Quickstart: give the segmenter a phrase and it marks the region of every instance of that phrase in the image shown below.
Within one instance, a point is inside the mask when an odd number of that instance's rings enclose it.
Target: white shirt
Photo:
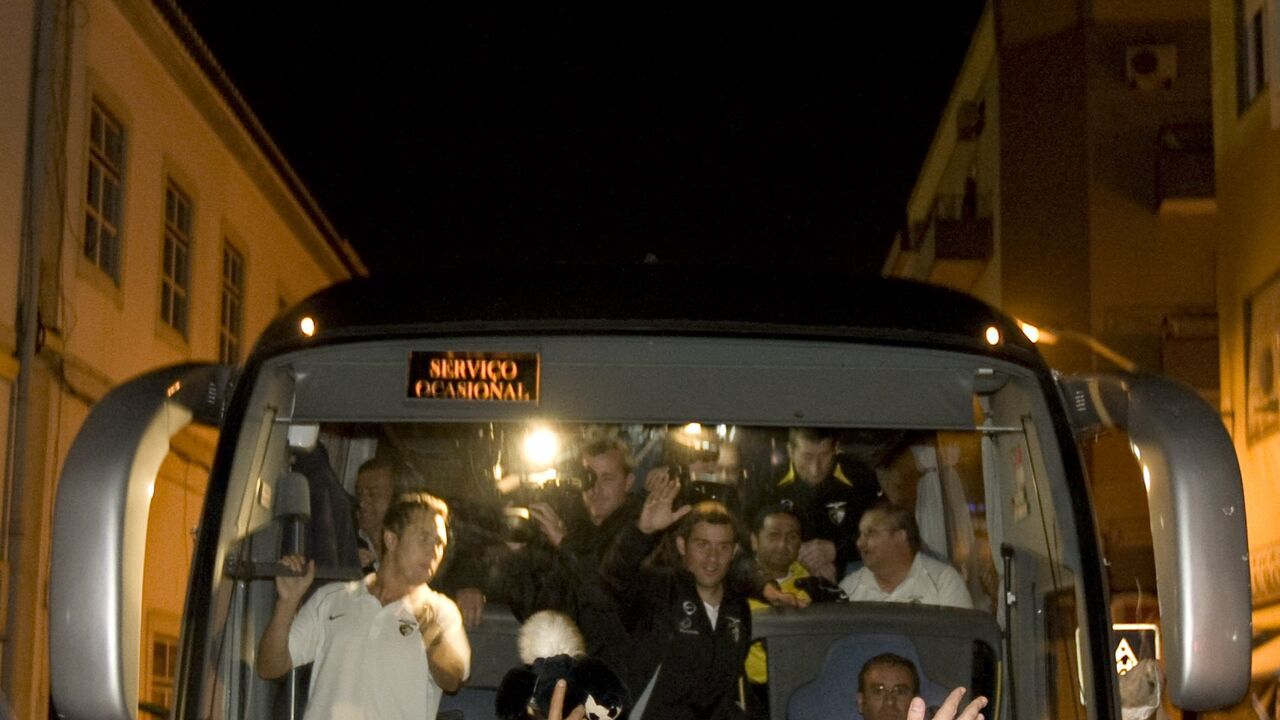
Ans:
[[[452,600],[422,585],[410,595],[385,606],[367,589],[372,575],[356,582],[328,584],[317,591],[301,608],[290,626],[288,645],[294,666],[314,662],[305,720],[336,719],[351,720],[435,718],[443,692],[430,673],[425,649],[413,608],[430,604],[443,631],[443,642],[450,643],[464,660],[469,675],[470,651],[460,613]]]
[[[886,593],[880,587],[871,571],[866,566],[845,577],[839,584],[851,601],[894,602],[972,608],[972,599],[960,574],[950,565],[918,552],[907,575],[901,583],[890,592]]]

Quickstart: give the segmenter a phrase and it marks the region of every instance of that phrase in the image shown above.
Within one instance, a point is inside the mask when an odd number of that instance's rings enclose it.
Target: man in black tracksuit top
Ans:
[[[850,564],[861,559],[857,546],[861,515],[881,497],[882,491],[874,471],[864,464],[850,457],[838,455],[837,435],[831,430],[815,428],[792,428],[787,445],[790,461],[789,471],[774,486],[772,502],[793,512],[801,521],[802,539],[799,560],[810,573],[836,583],[846,575]]]
[[[722,505],[712,502],[672,509],[680,484],[665,478],[650,491],[636,524],[624,529],[604,559],[602,573],[619,604],[633,640],[628,682],[634,698],[641,695],[656,671],[656,676],[643,716],[668,720],[737,720],[745,717],[739,685],[751,638],[751,616],[745,593],[724,583],[738,546],[732,519]],[[682,568],[643,568],[640,564],[658,542],[661,533],[683,517],[675,540]]]

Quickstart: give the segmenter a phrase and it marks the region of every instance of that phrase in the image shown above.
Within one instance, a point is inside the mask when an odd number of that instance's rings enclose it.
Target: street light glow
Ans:
[[[1030,323],[1018,322],[1023,332],[1026,336],[1033,344],[1039,342],[1040,338],[1040,329]]]

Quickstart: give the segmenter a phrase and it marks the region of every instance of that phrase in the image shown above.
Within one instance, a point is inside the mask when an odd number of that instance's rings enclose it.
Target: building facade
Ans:
[[[45,717],[48,699],[47,600],[51,521],[59,466],[91,404],[118,383],[156,366],[191,361],[239,362],[278,310],[321,287],[366,272],[358,257],[339,236],[172,0],[15,0],[0,4],[0,26],[9,29],[0,48],[0,425],[4,466],[0,540],[0,586],[3,690],[16,717]],[[192,542],[216,432],[198,429],[179,435],[154,488],[144,584],[143,652],[140,697],[156,706],[166,705]]]
[[[1279,15],[1274,0],[1213,0],[1210,4],[1212,31],[1214,135],[1221,239],[1217,255],[1218,305],[1221,330],[1220,356],[1223,415],[1232,434],[1245,481],[1246,503],[1250,509],[1249,541],[1255,605],[1254,632],[1259,641],[1254,658],[1254,674],[1278,675],[1280,666],[1280,526],[1269,518],[1280,505],[1280,394],[1277,390],[1276,362],[1280,359],[1280,208],[1280,85],[1276,80],[1280,53]],[[1272,700],[1271,713],[1280,704]]]
[[[1214,180],[1212,75],[1209,8],[1191,0],[1150,3],[1133,0],[1097,0],[1087,3],[1016,0],[991,0],[984,12],[909,201],[905,221],[883,266],[883,273],[950,286],[978,296],[1023,321],[1055,332],[1042,334],[1041,350],[1051,365],[1063,371],[1109,370],[1131,363],[1185,381],[1214,403],[1219,403],[1216,273],[1220,240],[1225,237]],[[1158,621],[1149,521],[1141,476],[1124,436],[1102,435],[1085,445],[1118,622]]]

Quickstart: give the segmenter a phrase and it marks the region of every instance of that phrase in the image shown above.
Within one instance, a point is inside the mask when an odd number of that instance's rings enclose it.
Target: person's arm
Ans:
[[[256,667],[258,675],[265,679],[273,679],[283,676],[294,666],[289,647],[289,633],[302,597],[314,579],[314,563],[309,561],[305,563],[305,574],[297,577],[280,576],[276,578],[277,599],[270,621],[259,643]],[[303,572],[304,565],[301,556],[292,555],[281,558],[280,562],[296,572]]]
[[[671,507],[679,492],[679,481],[664,478],[657,481],[654,488],[646,499],[636,523],[623,528],[602,559],[600,573],[607,587],[619,600],[626,600],[636,582],[640,579],[639,569],[643,560],[651,551],[661,537],[661,533],[687,514],[692,509],[687,504],[677,509]]]
[[[805,568],[813,575],[823,577],[833,582],[837,580],[840,571],[838,559],[839,553],[836,545],[832,541],[824,539],[815,539],[802,543],[798,559]]]
[[[439,595],[423,605],[420,611],[419,621],[428,661],[428,666],[433,680],[442,690],[452,693],[458,691],[469,675],[471,650],[463,625],[462,616],[453,602],[443,595]]]

